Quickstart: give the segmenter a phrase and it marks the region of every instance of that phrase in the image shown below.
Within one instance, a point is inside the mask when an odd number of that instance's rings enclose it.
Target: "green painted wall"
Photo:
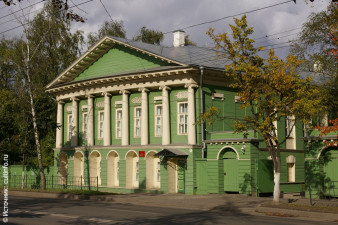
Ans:
[[[106,53],[89,67],[80,74],[73,80],[81,80],[93,78],[100,77],[108,75],[134,71],[139,70],[171,65],[161,60],[136,51],[126,47],[116,44],[113,48]]]

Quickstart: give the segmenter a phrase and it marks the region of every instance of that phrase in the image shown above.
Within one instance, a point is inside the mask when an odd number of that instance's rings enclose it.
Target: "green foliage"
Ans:
[[[53,153],[52,149],[55,143],[54,139],[56,126],[56,105],[54,100],[45,91],[45,86],[54,79],[58,74],[72,63],[80,52],[83,37],[81,32],[71,33],[69,21],[63,17],[58,15],[60,12],[48,3],[43,10],[25,27],[26,34],[25,38],[17,38],[10,40],[2,39],[0,42],[0,92],[2,103],[0,106],[0,145],[2,153],[8,154],[12,164],[22,164],[23,153],[25,156],[25,163],[30,164],[37,164],[36,155],[36,144],[34,136],[31,110],[29,102],[26,71],[29,70],[32,85],[32,89],[37,122],[43,156],[43,165],[49,165],[53,164]]]
[[[134,37],[135,42],[136,41],[139,41],[150,44],[155,44],[160,45],[164,38],[164,34],[162,32],[150,29],[149,29],[144,26],[144,27],[141,28],[138,35]]]
[[[274,121],[279,121],[282,117],[293,116],[305,122],[310,120],[312,116],[320,109],[324,108],[321,104],[323,100],[318,89],[313,86],[310,78],[301,79],[296,71],[297,66],[301,63],[295,56],[289,55],[285,61],[275,56],[273,51],[269,51],[269,59],[264,59],[256,54],[264,48],[255,48],[253,45],[254,41],[248,37],[253,33],[253,29],[247,26],[246,16],[241,19],[235,19],[236,26],[231,25],[233,42],[226,33],[215,35],[212,27],[208,32],[209,36],[214,40],[216,49],[223,53],[218,57],[227,57],[232,63],[225,66],[226,76],[232,80],[231,87],[237,89],[242,102],[241,109],[247,108],[251,111],[251,115],[245,117],[241,120],[236,121],[234,125],[235,132],[244,132],[251,128],[257,132],[270,144],[272,140],[277,141],[277,136],[274,131],[275,131]]]
[[[187,35],[186,34],[185,38],[184,42],[185,40],[185,45],[188,45],[194,46],[198,45],[194,42],[190,40],[189,35]]]
[[[101,39],[105,36],[110,36],[117,37],[126,38],[126,32],[125,30],[123,21],[105,21],[103,25],[100,28],[97,33],[92,32],[88,34],[88,40],[87,44],[89,48],[90,47],[92,46]]]
[[[337,52],[338,44],[337,40],[338,36],[338,5],[334,3],[331,3],[326,10],[318,13],[312,13],[309,17],[307,22],[303,26],[298,39],[292,43],[290,51],[304,61],[300,68],[304,71],[309,71],[317,73],[323,82],[321,84],[317,84],[322,86],[322,90],[327,99],[326,104],[330,113],[329,118],[333,119],[337,117],[338,107],[338,76],[337,78],[338,70],[338,57]],[[316,69],[313,68],[316,63]]]

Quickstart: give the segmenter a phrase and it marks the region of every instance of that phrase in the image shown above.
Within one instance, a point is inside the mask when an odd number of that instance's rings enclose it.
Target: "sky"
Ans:
[[[230,32],[229,24],[234,24],[232,17],[234,15],[259,9],[262,9],[248,14],[247,17],[248,24],[254,28],[254,33],[251,37],[256,40],[257,45],[263,46],[274,47],[277,55],[284,58],[288,53],[288,41],[296,38],[301,29],[302,24],[306,22],[309,15],[313,12],[319,12],[326,9],[331,0],[316,0],[312,3],[307,0],[297,0],[297,5],[293,1],[283,0],[90,0],[68,0],[70,7],[80,5],[72,8],[74,12],[82,16],[86,19],[85,23],[72,22],[72,30],[83,30],[86,36],[89,32],[95,32],[107,20],[123,20],[127,34],[127,38],[131,39],[136,36],[141,27],[145,26],[165,33],[165,38],[161,45],[168,46],[172,46],[173,37],[172,31],[194,25],[227,17],[218,21],[185,29],[184,30],[191,40],[195,42],[198,46],[213,47],[212,40],[206,35],[206,31],[211,27],[215,28],[216,33]],[[42,8],[44,2],[40,0],[23,0],[22,2],[10,7],[4,6],[2,0],[0,3],[0,34],[9,39],[22,33],[22,28],[14,28],[20,26],[13,15],[19,16],[22,15],[21,8],[29,7],[23,10],[26,14],[30,12],[33,17],[35,13]],[[270,7],[276,4],[280,5]]]

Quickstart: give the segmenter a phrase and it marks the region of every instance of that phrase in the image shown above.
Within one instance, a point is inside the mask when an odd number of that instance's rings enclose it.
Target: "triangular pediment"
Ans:
[[[109,37],[105,37],[90,49],[63,72],[46,87],[47,89],[74,81],[79,81],[93,79],[121,74],[126,74],[129,72],[140,72],[162,67],[164,68],[170,66],[184,66],[185,64],[166,58],[145,49],[134,46],[126,41],[119,40]]]

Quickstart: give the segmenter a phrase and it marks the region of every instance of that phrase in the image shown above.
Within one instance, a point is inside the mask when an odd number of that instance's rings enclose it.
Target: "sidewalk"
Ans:
[[[239,212],[243,214],[256,215],[263,216],[261,215],[287,217],[306,220],[319,221],[338,222],[338,199],[328,200],[314,200],[315,205],[310,207],[309,199],[280,199],[280,205],[278,206],[272,205],[272,198],[268,197],[252,197],[244,195],[235,194],[221,195],[217,194],[201,195],[165,194],[147,194],[143,193],[133,194],[109,195],[98,195],[90,196],[50,193],[32,192],[10,191],[9,196],[19,196],[43,198],[58,198],[82,200],[103,201],[111,202],[121,204],[129,204],[147,206],[190,209],[195,210],[209,211],[218,210],[221,208],[226,212]],[[312,211],[314,206],[317,211]],[[331,213],[326,212],[331,210]]]

